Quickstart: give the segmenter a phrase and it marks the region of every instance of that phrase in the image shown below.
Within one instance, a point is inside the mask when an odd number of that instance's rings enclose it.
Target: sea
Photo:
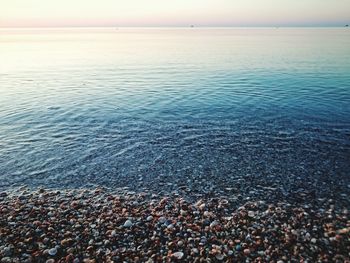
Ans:
[[[227,191],[247,199],[257,197],[267,198],[266,191],[271,190],[270,196],[276,199],[291,198],[301,191],[308,193],[313,198],[332,198],[349,205],[350,181],[350,28],[209,28],[199,27],[177,28],[111,28],[1,28],[0,34],[0,189],[7,190],[22,186],[60,189],[97,187],[124,188],[131,191],[176,192],[187,189],[183,194],[192,195],[220,195]]]

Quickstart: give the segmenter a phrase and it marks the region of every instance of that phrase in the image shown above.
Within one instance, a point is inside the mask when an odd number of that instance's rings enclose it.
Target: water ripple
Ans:
[[[324,29],[318,32],[305,29],[280,31],[278,35],[271,30],[217,29],[196,31],[196,37],[181,31],[160,31],[148,29],[147,33],[130,31],[110,32],[101,35],[85,32],[78,37],[61,33],[62,41],[52,41],[54,34],[42,35],[39,40],[34,33],[21,36],[16,42],[11,34],[2,36],[0,43],[0,60],[8,62],[0,76],[0,187],[5,188],[21,184],[56,186],[82,186],[91,183],[113,186],[127,185],[141,175],[154,179],[159,176],[186,179],[190,173],[194,176],[207,175],[212,185],[216,184],[215,178],[238,178],[251,175],[262,176],[289,177],[296,174],[304,176],[323,174],[333,176],[348,175],[350,158],[350,54],[346,47],[350,46],[350,36],[338,29]],[[349,177],[343,177],[344,185],[349,184]],[[87,37],[95,41],[87,44]]]

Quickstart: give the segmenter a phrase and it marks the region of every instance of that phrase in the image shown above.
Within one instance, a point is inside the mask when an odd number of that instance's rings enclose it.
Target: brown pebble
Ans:
[[[73,243],[73,240],[69,238],[62,240],[61,243],[62,246],[68,246]]]

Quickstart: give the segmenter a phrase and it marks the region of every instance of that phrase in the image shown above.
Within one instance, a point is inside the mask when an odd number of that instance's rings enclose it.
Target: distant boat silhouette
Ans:
[[[346,26],[345,24],[345,27],[349,27],[348,23]]]
[[[192,28],[195,26],[193,25],[189,26]]]

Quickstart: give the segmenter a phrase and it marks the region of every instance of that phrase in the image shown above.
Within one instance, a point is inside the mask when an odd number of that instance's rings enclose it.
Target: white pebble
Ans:
[[[255,212],[253,211],[248,211],[248,216],[250,217],[254,217],[255,216]]]
[[[184,255],[184,253],[182,252],[175,252],[174,254],[173,252],[173,257],[177,258],[178,259],[182,259]]]
[[[55,248],[51,248],[51,250],[50,248],[48,252],[49,254],[49,255],[53,256],[57,254],[57,249]]]

